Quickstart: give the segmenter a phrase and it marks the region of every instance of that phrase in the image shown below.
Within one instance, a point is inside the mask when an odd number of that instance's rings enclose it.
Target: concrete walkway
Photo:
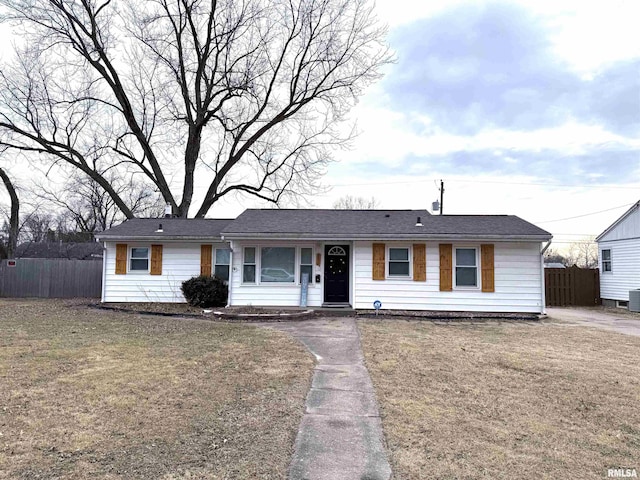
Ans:
[[[547,307],[547,313],[550,320],[557,319],[585,326],[600,328],[630,335],[640,336],[640,315],[621,310],[620,312],[596,309],[594,308],[578,308],[574,307],[560,308],[551,308]]]
[[[305,345],[317,359],[311,387],[306,400],[306,410],[299,428],[289,474],[290,480],[388,480],[391,475],[391,469],[385,453],[381,421],[370,376],[364,364],[358,331],[353,318],[325,318],[299,322],[268,324],[268,326],[288,333]]]

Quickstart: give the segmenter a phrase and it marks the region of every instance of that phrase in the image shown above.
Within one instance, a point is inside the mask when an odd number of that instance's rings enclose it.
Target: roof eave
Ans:
[[[175,235],[165,235],[161,236],[157,235],[138,236],[128,235],[96,235],[96,240],[101,241],[158,241],[169,240],[192,241],[223,241],[220,235],[197,236]]]
[[[621,222],[628,216],[636,209],[640,207],[640,201],[638,201],[616,220],[607,228],[600,234],[595,238],[595,241],[598,242]]]
[[[392,234],[339,234],[325,235],[297,233],[254,233],[250,234],[244,233],[222,233],[223,240],[311,240],[315,241],[354,240],[399,240],[417,239],[440,240],[474,240],[497,241],[517,241],[538,242],[547,241],[552,239],[552,235],[491,235],[469,234],[418,234],[412,233],[400,234],[396,233]]]

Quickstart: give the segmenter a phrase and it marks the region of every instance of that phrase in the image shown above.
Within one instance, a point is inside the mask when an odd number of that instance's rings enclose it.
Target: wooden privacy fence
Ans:
[[[599,269],[583,269],[575,266],[567,268],[545,268],[545,293],[547,306],[591,306],[600,305]]]
[[[0,297],[34,297],[55,298],[100,297],[102,285],[102,262],[94,260],[54,259],[47,259],[35,258],[33,259],[15,259],[15,266],[9,266],[8,261],[3,259],[0,263]]]

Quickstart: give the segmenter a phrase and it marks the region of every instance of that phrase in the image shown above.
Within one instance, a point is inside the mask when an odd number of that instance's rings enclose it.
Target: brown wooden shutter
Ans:
[[[201,245],[201,270],[200,274],[204,276],[211,276],[212,272],[212,245]]]
[[[161,275],[162,273],[163,245],[151,245],[151,262],[150,275]]]
[[[115,270],[115,274],[126,274],[127,270],[127,244],[116,244],[116,257]]]
[[[426,281],[426,244],[413,244],[413,281]]]
[[[482,292],[495,292],[495,287],[494,282],[495,277],[494,266],[494,244],[483,244],[481,247],[481,270]]]
[[[385,244],[381,243],[374,243],[372,246],[373,250],[372,267],[372,280],[385,280]]]
[[[440,256],[440,291],[452,291],[452,244],[439,244]]]

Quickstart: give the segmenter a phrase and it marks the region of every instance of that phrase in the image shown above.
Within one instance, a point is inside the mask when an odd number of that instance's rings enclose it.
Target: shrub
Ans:
[[[220,279],[214,276],[205,276],[201,275],[190,279],[183,282],[181,289],[184,296],[190,305],[202,307],[223,307],[227,305],[228,291],[228,286]]]

